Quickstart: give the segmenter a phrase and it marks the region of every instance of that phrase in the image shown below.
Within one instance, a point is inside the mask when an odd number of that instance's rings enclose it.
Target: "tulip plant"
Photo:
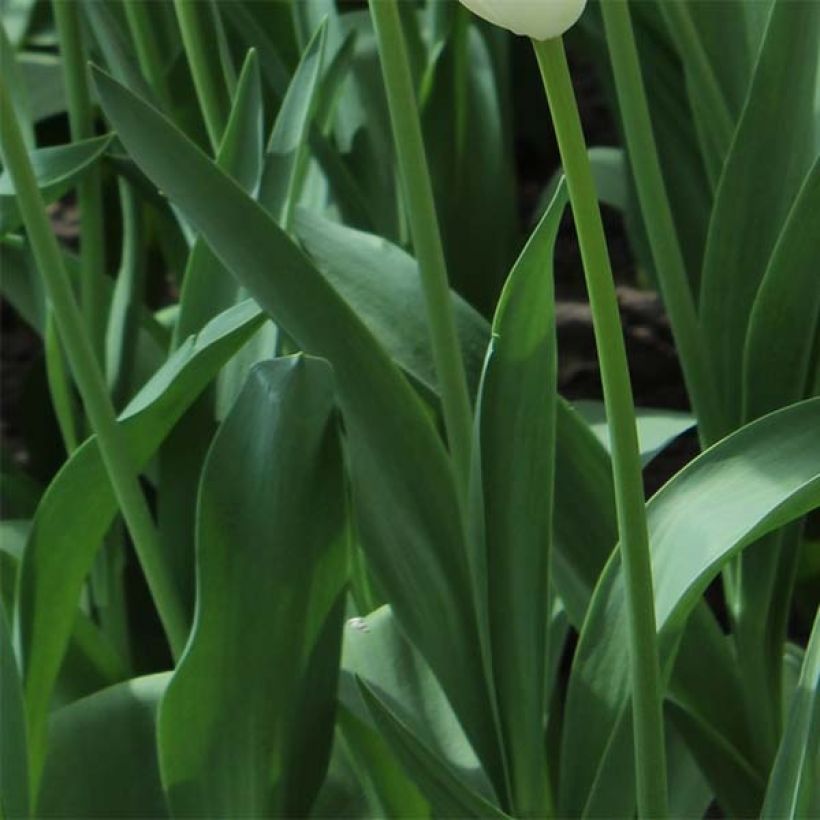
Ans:
[[[820,498],[820,85],[820,3],[787,1],[706,3],[681,0],[372,0],[362,5],[310,0],[18,0],[0,10],[0,291],[10,310],[42,340],[41,376],[26,388],[26,462],[3,453],[0,567],[0,817],[811,817],[820,812],[820,622],[816,589]],[[642,284],[661,293],[693,413],[636,408],[601,205],[621,211]],[[573,406],[559,394],[554,255],[560,226],[575,231],[589,301],[604,403]],[[519,229],[512,95],[524,70],[540,76],[543,92],[525,102],[546,111],[561,160],[529,236]],[[621,146],[587,146],[564,44],[596,72],[621,138]],[[659,451],[694,426],[701,451],[647,501],[642,470]],[[79,244],[58,243],[47,206],[76,202]]]

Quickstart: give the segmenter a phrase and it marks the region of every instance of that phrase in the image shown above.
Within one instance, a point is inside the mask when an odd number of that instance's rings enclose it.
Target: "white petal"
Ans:
[[[507,29],[516,34],[530,37],[537,40],[545,40],[560,36],[570,28],[579,18],[585,7],[587,0],[461,0],[462,4],[479,16],[494,24]]]

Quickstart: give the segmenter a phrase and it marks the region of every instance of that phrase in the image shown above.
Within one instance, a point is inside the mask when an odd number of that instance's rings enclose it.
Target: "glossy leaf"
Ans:
[[[328,359],[333,365],[348,438],[354,498],[361,539],[370,564],[405,630],[429,660],[494,781],[502,783],[501,764],[480,653],[463,530],[451,467],[430,418],[406,381],[356,316],[272,219],[162,116],[105,75],[97,73],[97,84],[104,107],[133,158],[204,236],[219,257],[276,322],[307,352]],[[204,187],[212,196],[201,196]]]
[[[389,741],[407,770],[438,815],[468,818],[501,818],[507,816],[491,804],[471,792],[444,767],[440,763],[391,712],[363,682],[361,688],[362,694],[382,733]]]
[[[475,502],[471,514],[481,555],[476,561],[477,588],[487,594],[486,620],[489,632],[494,682],[516,813],[535,815],[546,812],[551,802],[543,739],[543,709],[546,686],[546,631],[549,615],[549,562],[551,553],[556,438],[557,352],[552,264],[555,240],[567,200],[563,183],[511,272],[496,309],[476,410],[476,447],[474,453]]]
[[[685,623],[709,582],[718,574],[723,565],[746,545],[820,504],[820,400],[805,402],[770,415],[724,439],[677,474],[647,505],[657,620],[662,666],[668,676]],[[614,553],[602,575],[586,618],[571,675],[562,759],[562,810],[570,814],[615,810],[614,805],[629,813],[631,802],[624,788],[624,779],[631,776],[629,700],[629,672],[626,637],[626,613],[619,553]]]
[[[117,505],[94,437],[83,443],[52,481],[37,509],[22,562],[16,620],[22,654],[28,723],[35,762],[42,756],[42,737],[54,682],[64,655],[82,585],[104,536],[117,513]],[[223,365],[262,321],[258,309],[247,301],[212,321],[197,337],[191,337],[138,393],[119,418],[134,462],[143,467],[177,420]]]
[[[300,708],[300,699],[310,692],[306,680],[311,652],[344,584],[346,556],[342,540],[344,504],[340,447],[334,421],[333,381],[329,365],[319,360],[295,357],[257,365],[215,438],[203,469],[198,505],[197,552],[197,605],[194,630],[162,703],[159,721],[159,742],[162,777],[174,814],[218,817],[289,815],[309,810],[313,795],[300,795],[295,787],[307,761],[295,754],[301,734],[313,711]],[[332,660],[322,683],[332,704],[335,700],[334,670],[341,638],[341,619],[335,616],[335,633],[325,650]],[[332,731],[327,733],[323,744],[311,743],[310,754],[327,762]],[[332,727],[334,709],[315,710]]]

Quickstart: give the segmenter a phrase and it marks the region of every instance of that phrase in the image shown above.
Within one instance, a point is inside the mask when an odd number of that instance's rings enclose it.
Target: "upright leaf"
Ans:
[[[792,819],[809,816],[811,798],[818,790],[817,772],[818,760],[818,734],[820,730],[820,611],[816,616],[797,686],[789,711],[788,720],[769,780],[761,817],[771,820],[778,818]]]
[[[543,720],[546,671],[546,630],[549,617],[549,561],[552,536],[557,390],[557,361],[552,259],[555,239],[566,202],[566,188],[562,185],[509,276],[496,311],[477,405],[475,467],[477,500],[473,513],[479,542],[486,552],[477,562],[477,589],[487,589],[486,617],[489,629],[494,683],[510,774],[515,811],[527,816],[548,812],[552,803],[546,765]]]
[[[820,316],[820,287],[817,280],[817,261],[820,256],[820,158],[818,158],[807,176],[785,223],[752,306],[744,353],[743,394],[743,414],[746,421],[805,397],[812,388],[810,368],[813,358],[817,356],[816,333]]]
[[[324,361],[295,357],[258,365],[215,438],[203,471],[198,504],[196,621],[188,646],[163,699],[158,723],[161,775],[172,809],[176,815],[221,817],[291,815],[300,801],[307,811],[312,801],[291,793],[291,783],[306,762],[293,755],[310,714],[299,708],[311,653],[344,583],[345,553],[342,541],[344,502],[340,446],[333,416],[334,398],[331,370]],[[327,651],[337,659],[342,625],[338,615]],[[331,733],[326,734],[324,746],[313,747],[310,753],[328,762]],[[330,702],[334,701],[333,668],[324,678]],[[333,725],[333,709],[321,715]]]
[[[102,104],[132,156],[204,236],[218,256],[278,324],[307,352],[326,358],[333,364],[348,437],[354,498],[361,537],[369,562],[403,627],[429,660],[495,783],[504,781],[480,650],[461,515],[451,467],[437,432],[416,395],[358,318],[262,208],[247,195],[162,116],[103,73],[96,74]]]
[[[743,350],[753,302],[791,205],[815,153],[814,131],[814,103],[820,39],[820,3],[775,0],[750,89],[718,188],[710,224],[703,271],[700,311],[728,418],[733,425],[741,423],[743,364]]]
[[[4,602],[0,602],[0,714],[2,718],[2,731],[0,735],[0,811],[3,817],[24,818],[29,816],[29,801],[28,754],[25,712],[20,674],[12,645],[11,636]]]

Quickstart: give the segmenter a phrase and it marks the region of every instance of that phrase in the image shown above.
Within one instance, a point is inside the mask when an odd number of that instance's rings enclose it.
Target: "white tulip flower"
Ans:
[[[551,39],[562,35],[579,19],[586,5],[587,0],[460,0],[461,3],[477,15],[490,22],[514,33],[540,41]]]

